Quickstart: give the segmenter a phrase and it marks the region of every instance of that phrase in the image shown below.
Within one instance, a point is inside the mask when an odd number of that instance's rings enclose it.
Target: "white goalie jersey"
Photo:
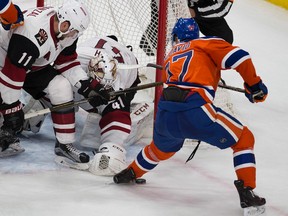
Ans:
[[[83,43],[78,45],[77,50],[78,55],[78,59],[81,63],[82,68],[87,71],[88,66],[90,59],[96,56],[101,52],[105,53],[110,56],[117,60],[118,63],[133,64],[137,64],[137,60],[131,51],[126,47],[114,40],[108,37],[95,37],[89,40],[88,40]],[[112,88],[116,91],[121,89],[125,89],[131,87],[137,77],[137,69],[123,70],[117,69],[116,78]]]
[[[153,99],[143,92],[137,92],[135,96],[135,100],[129,101],[130,114],[125,107],[120,108],[126,103],[121,103],[121,98],[110,101],[107,105],[98,106],[98,113],[89,113],[80,139],[80,144],[85,147],[89,147],[98,150],[91,163],[89,171],[97,175],[113,175],[126,167],[126,152],[125,148],[132,144],[134,144],[144,135],[145,127],[152,125],[153,113]],[[97,56],[108,56],[113,58],[109,60],[105,59],[104,72],[108,67],[109,69],[101,79],[105,79],[110,70],[114,70],[114,66],[110,66],[106,61],[111,61],[116,59],[116,70],[113,76],[113,82],[110,83],[114,91],[130,88],[139,82],[138,69],[122,70],[117,68],[117,63],[134,65],[138,63],[136,58],[132,52],[126,47],[114,40],[108,37],[95,37],[77,46],[78,59],[84,69],[89,74],[91,64],[96,66],[101,60]],[[85,110],[89,110],[89,103],[84,106],[80,106]],[[95,57],[97,63],[93,63]],[[133,101],[138,101],[138,103],[133,103]]]

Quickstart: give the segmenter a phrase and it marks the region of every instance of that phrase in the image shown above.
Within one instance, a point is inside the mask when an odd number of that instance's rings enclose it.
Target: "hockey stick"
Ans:
[[[65,103],[60,105],[49,108],[25,114],[24,118],[27,119],[42,115],[63,109],[68,108],[75,107],[73,106],[78,106],[81,104],[89,102],[90,99],[93,99],[91,98],[86,98],[88,99],[84,99],[74,102],[75,101]],[[161,82],[153,82],[155,83],[151,83],[140,85],[122,90],[111,92],[109,93],[111,97],[117,96],[123,94],[132,92],[149,88],[155,87],[164,84]]]
[[[153,63],[149,63],[145,65],[135,64],[136,65],[120,64],[120,62],[117,66],[117,68],[121,70],[121,69],[125,69],[123,70],[128,69],[128,70],[131,69],[135,69],[147,67],[150,67],[162,70],[163,67],[160,65]]]
[[[109,93],[111,97],[112,96],[117,96],[123,94],[132,92],[140,90],[154,87],[163,85],[163,82],[152,82],[154,83],[150,83],[141,85],[134,87],[129,88],[122,90],[111,92]]]
[[[245,90],[244,89],[232,86],[231,86],[224,84],[219,83],[218,85],[219,87],[231,90],[243,93],[245,93]]]
[[[158,65],[153,63],[149,63],[145,66],[146,65],[123,65],[122,63],[123,68],[126,69],[133,69],[137,67],[137,68],[144,67],[154,67],[154,68],[162,70],[164,68],[160,65]],[[245,90],[244,89],[232,86],[226,85],[225,81],[222,79],[221,78],[221,82],[223,82],[223,84],[219,83],[218,85],[219,87],[235,91],[243,93],[245,93]],[[127,68],[130,66],[131,66],[131,68]],[[118,65],[119,67],[119,64]]]

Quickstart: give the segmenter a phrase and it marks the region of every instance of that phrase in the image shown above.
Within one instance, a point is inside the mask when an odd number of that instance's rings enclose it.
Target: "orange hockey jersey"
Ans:
[[[1,22],[3,22],[5,24],[11,24],[16,22],[18,18],[18,12],[14,5],[13,4],[11,0],[1,0],[0,5],[0,14]]]
[[[197,39],[179,43],[173,47],[165,59],[164,63],[165,67],[164,68],[165,72],[163,76],[164,80],[168,86],[172,85],[198,92],[208,103],[212,102],[214,98],[216,89],[221,76],[221,70],[230,69],[234,69],[239,72],[245,82],[251,86],[260,81],[260,77],[256,73],[254,66],[250,57],[249,53],[238,47],[234,46],[220,38],[214,37],[205,37]]]

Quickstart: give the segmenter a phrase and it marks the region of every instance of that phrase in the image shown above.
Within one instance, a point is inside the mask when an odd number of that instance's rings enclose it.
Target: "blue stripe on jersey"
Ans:
[[[9,4],[10,0],[1,0],[0,3],[0,12],[2,10]],[[3,12],[4,12],[4,11],[3,10]]]
[[[143,149],[137,156],[136,161],[137,159],[138,164],[142,167],[147,170],[152,170],[155,166],[156,168],[157,164],[152,164],[148,162],[148,161],[144,159],[143,154],[144,154]]]
[[[255,155],[252,153],[243,153],[245,154],[241,154],[237,156],[235,156],[233,160],[234,160],[234,165],[235,167],[241,165],[248,163],[252,163],[256,164],[255,159]]]
[[[229,56],[227,60],[225,62],[225,68],[231,68],[233,65],[244,57],[249,56],[249,53],[241,49],[237,50]]]

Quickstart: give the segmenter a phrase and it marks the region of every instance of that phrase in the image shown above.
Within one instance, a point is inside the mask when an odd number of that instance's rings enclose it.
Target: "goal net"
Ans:
[[[190,17],[189,10],[187,4],[187,0],[82,0],[88,7],[91,19],[91,23],[89,27],[79,39],[82,42],[96,35],[100,36],[115,35],[120,43],[132,46],[133,52],[137,58],[140,64],[155,63],[163,65],[165,55],[171,48],[171,32],[174,25],[178,18],[183,17]],[[229,97],[228,91],[220,88],[216,95],[215,104],[231,114],[235,116],[235,111]],[[148,82],[161,81],[161,72],[151,68],[140,69],[140,74],[144,81]],[[62,4],[64,0],[38,0],[37,6],[58,6]],[[162,89],[156,89],[156,93],[150,90],[151,95],[155,96],[155,101],[158,101]]]

